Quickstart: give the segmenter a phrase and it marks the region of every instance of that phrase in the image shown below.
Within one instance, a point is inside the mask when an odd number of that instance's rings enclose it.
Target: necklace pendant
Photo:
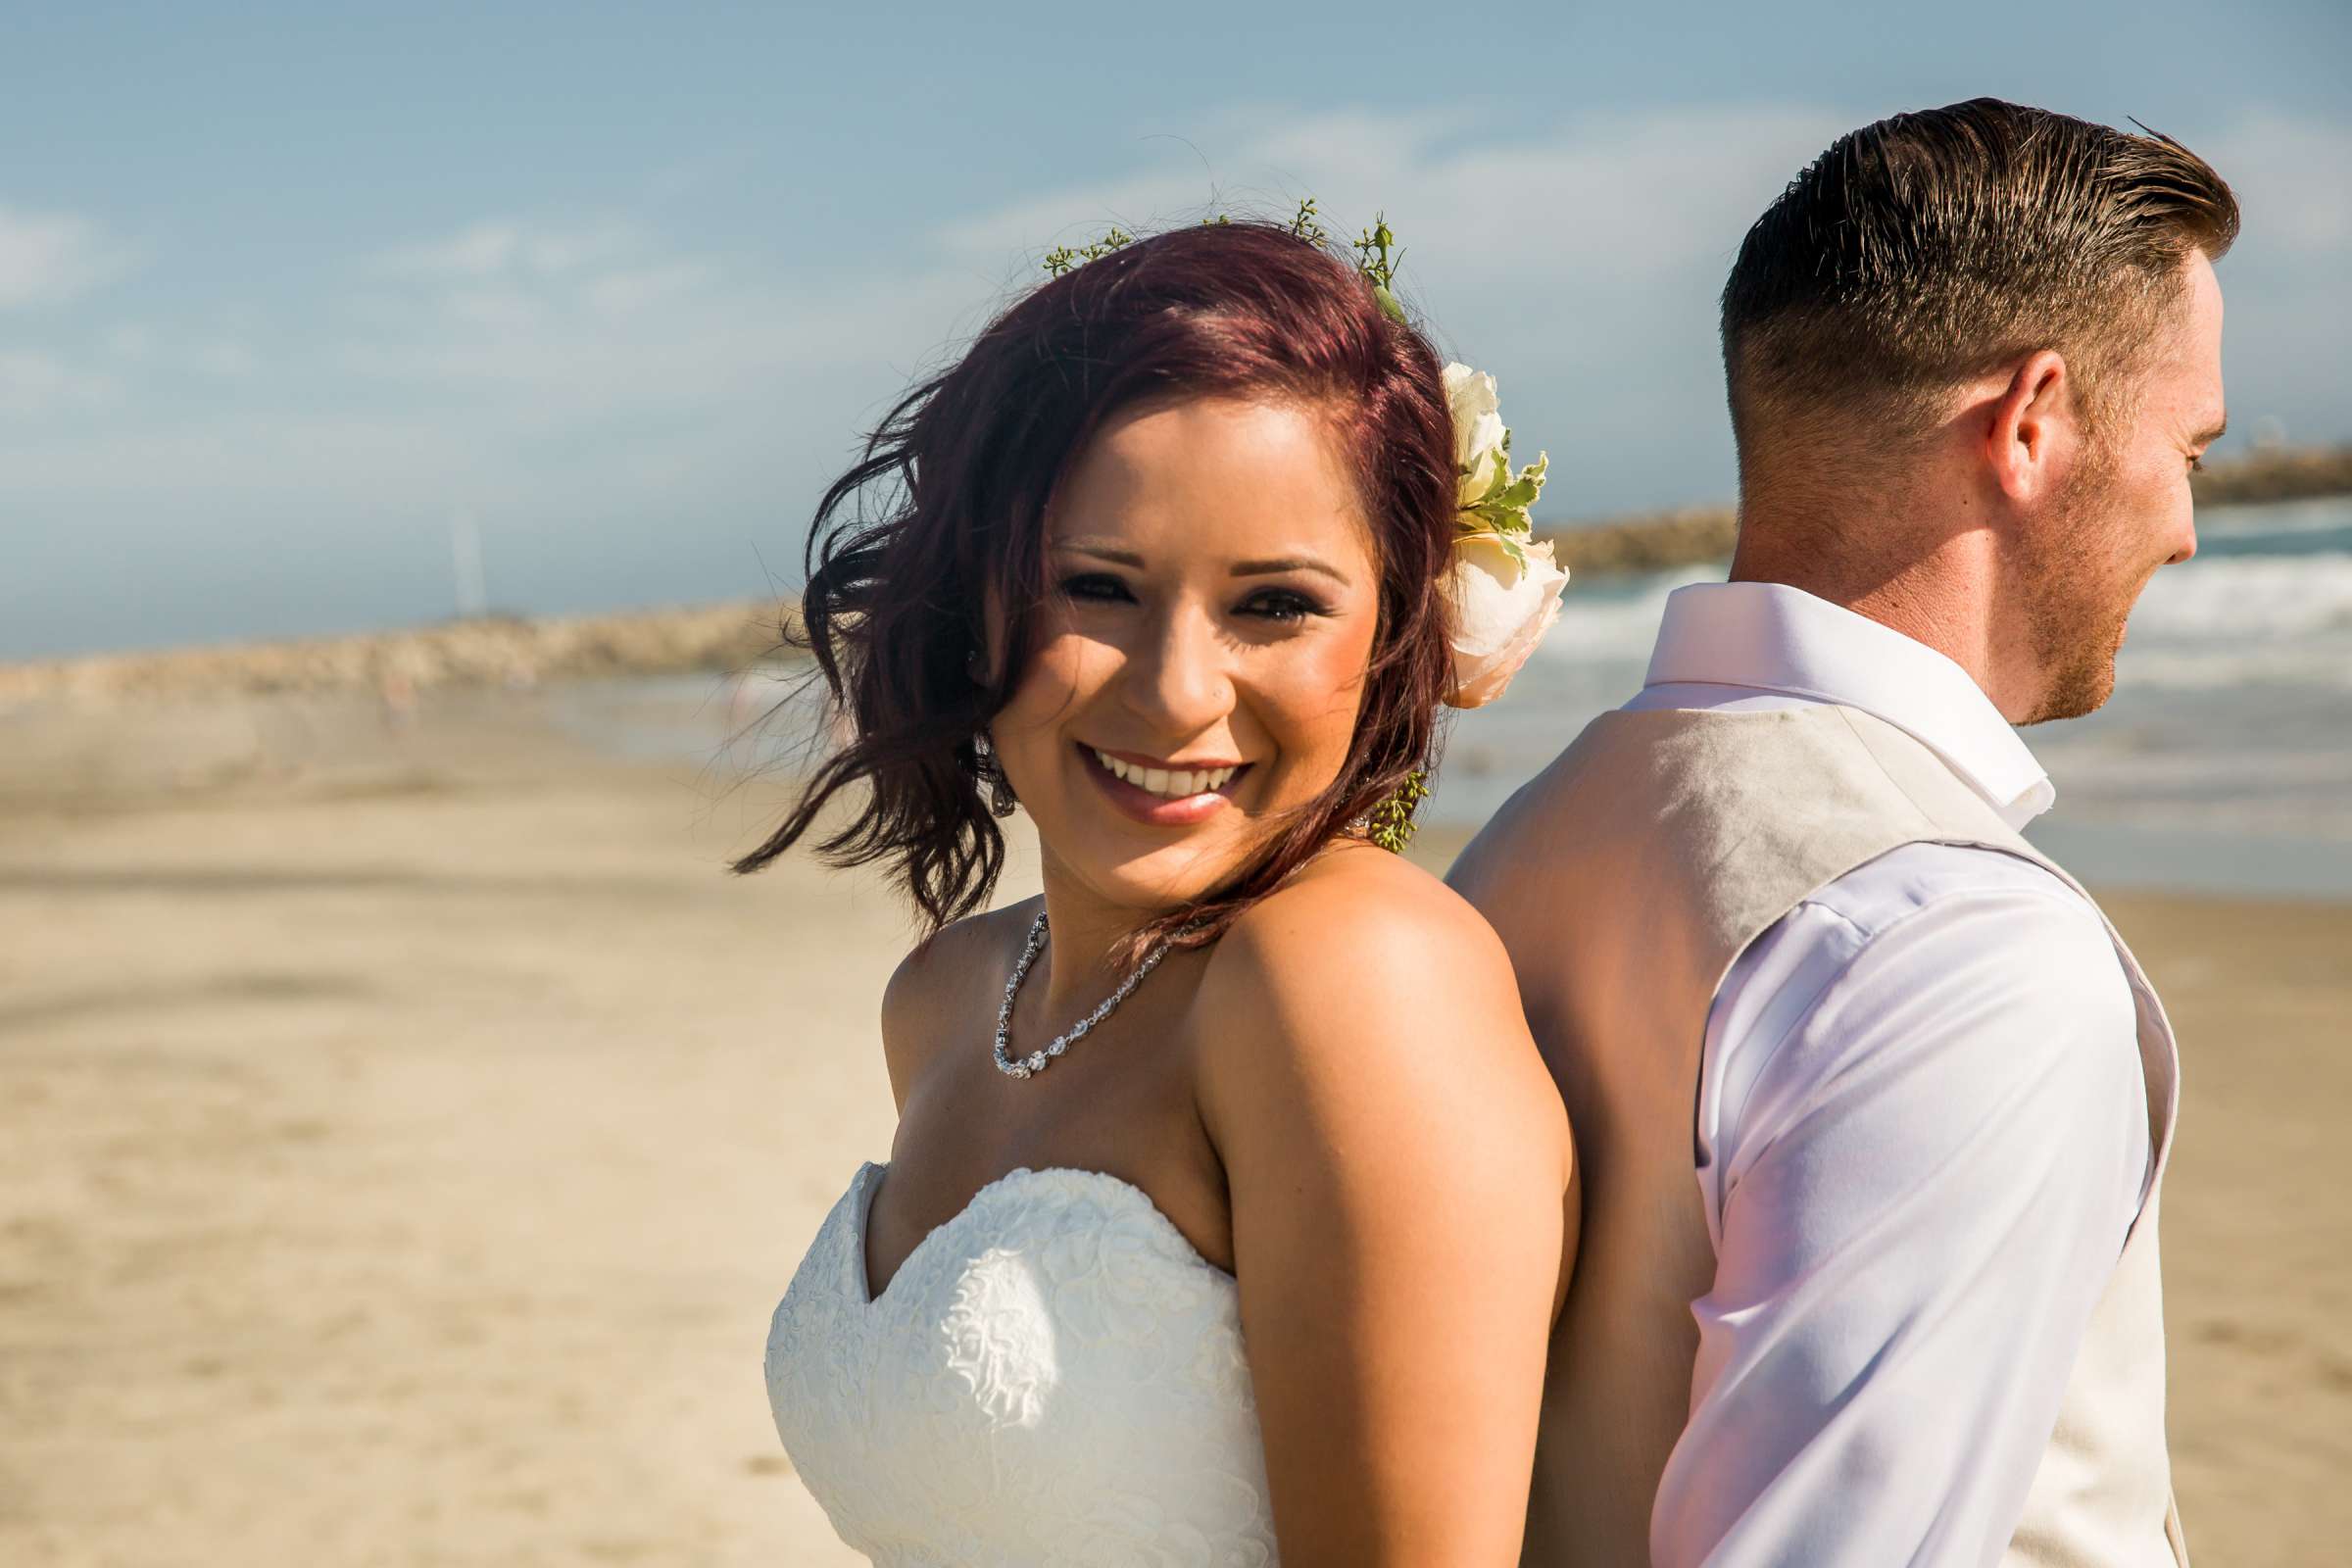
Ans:
[[[1166,941],[1156,945],[1102,1004],[1045,1047],[1018,1057],[1012,1054],[1009,1041],[1011,1019],[1018,992],[1048,938],[1047,916],[1041,909],[1032,927],[1023,952],[1005,988],[995,1033],[994,1059],[998,1069],[1015,1080],[1025,1080],[1042,1071],[1111,1013],[1159,962],[1169,949]]]

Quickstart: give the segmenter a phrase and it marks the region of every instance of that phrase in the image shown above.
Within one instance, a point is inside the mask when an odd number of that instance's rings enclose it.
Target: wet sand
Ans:
[[[350,698],[0,711],[0,1562],[19,1564],[847,1564],[777,1447],[759,1374],[766,1317],[818,1221],[859,1160],[885,1152],[892,1122],[871,1015],[908,928],[885,890],[795,860],[747,881],[719,870],[775,814],[779,791],[712,769],[613,760],[551,731],[549,693],[436,697],[407,720]],[[2209,1563],[2329,1563],[2352,1531],[2352,1356],[2348,1200],[2324,1151],[2352,1102],[2352,909],[2132,895],[2110,903],[2172,1004],[2186,1050],[2183,1130],[2165,1208],[2175,1457],[2192,1546]]]

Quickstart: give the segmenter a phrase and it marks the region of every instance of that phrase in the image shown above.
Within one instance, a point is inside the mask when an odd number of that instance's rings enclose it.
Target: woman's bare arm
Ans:
[[[1386,858],[1297,882],[1250,911],[1221,942],[1200,992],[1200,1106],[1229,1177],[1237,1278],[1283,1559],[1294,1568],[1322,1564],[1505,1565],[1518,1561],[1548,1338],[1575,1240],[1572,1157],[1564,1110],[1525,1027],[1514,979],[1498,940],[1471,908],[1431,877]]]

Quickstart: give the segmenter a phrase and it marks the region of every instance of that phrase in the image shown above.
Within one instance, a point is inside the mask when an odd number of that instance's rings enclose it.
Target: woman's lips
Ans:
[[[1129,818],[1152,826],[1191,826],[1206,819],[1229,806],[1232,794],[1250,770],[1250,763],[1240,763],[1219,788],[1173,798],[1154,794],[1112,774],[1095,754],[1095,749],[1081,744],[1077,747],[1083,767],[1114,807]]]

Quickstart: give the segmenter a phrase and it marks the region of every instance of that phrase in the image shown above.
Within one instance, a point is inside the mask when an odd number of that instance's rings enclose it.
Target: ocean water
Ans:
[[[2113,700],[2095,714],[2020,731],[2054,780],[2058,802],[2029,835],[2088,882],[2195,891],[2352,897],[2352,497],[2210,511],[2200,514],[2197,557],[2157,573],[2132,615]],[[1722,579],[1721,564],[1648,576],[1571,585],[1568,611],[1504,702],[1461,716],[1453,729],[1432,810],[1438,821],[1477,824],[1585,722],[1638,689],[1667,594],[1686,583]]]
[[[2211,511],[2200,514],[2198,557],[2157,574],[2132,616],[2114,699],[2096,714],[2021,732],[2055,781],[2058,804],[2029,834],[2088,883],[2203,892],[2352,898],[2352,497]],[[1574,582],[1563,616],[1504,701],[1454,719],[1427,821],[1475,827],[1593,717],[1638,690],[1666,597],[1676,586],[1722,579],[1721,564],[1645,576]],[[788,708],[746,734],[783,690],[768,679],[724,684],[697,678],[586,687],[567,700],[567,721],[609,746],[711,760],[714,775],[790,761],[808,739],[807,710]]]

